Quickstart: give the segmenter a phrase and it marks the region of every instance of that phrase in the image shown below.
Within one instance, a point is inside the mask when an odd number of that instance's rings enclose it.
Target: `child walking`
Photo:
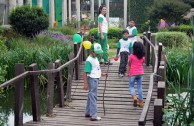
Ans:
[[[101,73],[101,70],[99,62],[97,58],[97,55],[102,54],[103,52],[100,44],[96,43],[94,43],[91,47],[91,51],[89,56],[87,57],[84,69],[84,90],[89,90],[88,93],[87,104],[86,106],[85,117],[89,117],[91,121],[96,121],[101,120],[101,117],[98,117],[97,114],[97,94],[99,79],[102,76],[100,75],[107,76],[107,73]]]
[[[127,29],[129,33],[129,38],[133,44],[135,41],[137,41],[137,37],[136,37],[138,33],[137,28],[135,26],[135,21],[134,20],[130,20],[129,22],[129,26],[125,29]]]
[[[118,58],[120,54],[120,62],[118,75],[121,77],[123,77],[126,71],[126,69],[128,62],[128,57],[129,55],[132,51],[131,52],[132,48],[132,42],[128,39],[129,35],[129,34],[128,30],[124,30],[122,33],[123,38],[119,40],[118,44],[117,45],[117,53],[116,57]]]
[[[143,107],[144,103],[143,102],[142,85],[142,81],[143,77],[140,75],[144,73],[143,64],[145,59],[144,57],[145,53],[143,45],[141,42],[135,42],[133,45],[133,54],[130,55],[129,58],[128,68],[129,72],[128,70],[129,76],[129,87],[133,100],[133,106],[135,107],[140,106],[138,107]],[[134,85],[135,82],[137,82],[138,96],[138,98],[137,97],[135,92]],[[137,98],[138,100],[138,102],[137,103]]]

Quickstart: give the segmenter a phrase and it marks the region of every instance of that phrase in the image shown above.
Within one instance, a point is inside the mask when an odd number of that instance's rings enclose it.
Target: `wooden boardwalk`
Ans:
[[[28,126],[34,126],[32,125],[41,126],[87,126],[85,125],[92,126],[138,126],[138,121],[140,117],[141,111],[142,113],[142,108],[137,107],[137,109],[134,109],[132,99],[129,91],[128,80],[127,76],[123,78],[118,77],[118,70],[119,62],[112,61],[113,65],[110,66],[109,71],[109,75],[107,79],[107,83],[105,95],[105,107],[106,113],[104,116],[103,105],[103,92],[105,84],[105,76],[100,79],[98,91],[98,116],[102,117],[102,121],[91,121],[87,118],[84,118],[87,95],[87,91],[83,91],[83,75],[82,73],[79,80],[73,80],[72,85],[72,102],[66,104],[66,106],[62,108],[56,106],[53,110],[54,117],[41,116],[41,122],[28,122],[23,125]],[[154,108],[153,104],[157,94],[157,89],[155,84],[154,86],[153,93],[147,118],[146,126],[153,126],[152,119],[153,121]],[[143,81],[142,88],[143,86],[143,91],[144,101],[147,94],[149,85],[149,76],[144,76]],[[152,73],[152,66],[144,66],[145,73]],[[102,71],[106,72],[108,66],[101,65]],[[83,72],[83,62],[79,69]]]

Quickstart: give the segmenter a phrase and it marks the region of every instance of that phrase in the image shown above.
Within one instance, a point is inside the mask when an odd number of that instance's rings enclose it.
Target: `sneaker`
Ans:
[[[144,105],[143,101],[141,100],[139,100],[138,105],[138,106],[142,108]]]
[[[85,117],[91,117],[90,114],[85,114]]]
[[[107,62],[103,63],[106,65],[113,65],[113,63]]]
[[[96,118],[91,117],[90,120],[93,121],[97,121],[101,120],[101,117],[94,117]]]
[[[137,97],[135,96],[133,96],[133,106],[136,107],[137,107]]]
[[[104,64],[104,62],[100,62],[100,64]]]
[[[124,77],[124,74],[121,74],[118,76],[123,77]]]

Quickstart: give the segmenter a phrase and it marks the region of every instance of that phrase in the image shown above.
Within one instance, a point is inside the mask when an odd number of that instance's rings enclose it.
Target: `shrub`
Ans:
[[[15,30],[19,33],[28,37],[31,37],[43,30],[48,28],[49,24],[48,16],[44,11],[43,9],[36,6],[37,7],[32,7],[28,6],[24,5],[26,6],[20,6],[15,9],[12,11],[11,12],[9,16],[10,23],[14,30]]]
[[[119,40],[120,39],[109,39],[108,41],[109,47],[110,49],[114,49],[117,48],[117,44]]]
[[[168,27],[162,28],[158,31],[162,32],[167,31],[171,31],[184,32],[185,33],[189,36],[191,36],[193,34],[192,31],[192,26],[190,25],[179,25],[181,26],[172,27]]]
[[[189,40],[188,36],[184,33],[180,32],[158,32],[156,36],[156,41],[159,42],[163,43],[164,46],[172,48],[173,47],[184,47],[184,46],[189,44]]]
[[[179,25],[181,26],[171,27],[167,28],[170,30],[168,31],[175,31],[184,32],[188,35],[191,36],[192,34],[192,26],[190,25]]]
[[[108,38],[111,39],[115,39],[113,38],[117,39],[120,39],[121,38],[123,29],[115,27],[109,27],[108,30]],[[90,28],[89,34],[90,34],[96,38],[98,38],[97,34],[98,32],[98,28],[92,28],[91,30]]]
[[[90,28],[89,34],[93,36],[97,39],[98,38],[97,34],[98,32],[98,28],[92,28],[91,30]]]

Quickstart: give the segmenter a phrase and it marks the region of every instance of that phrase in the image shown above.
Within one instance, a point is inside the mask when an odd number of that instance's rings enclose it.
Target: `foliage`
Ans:
[[[182,126],[186,126],[184,125],[190,126],[194,125],[194,121],[193,110],[193,104],[191,100],[189,99],[193,100],[192,96],[193,90],[192,84],[193,86],[193,78],[192,80],[194,73],[192,66],[194,62],[194,57],[191,55],[190,50],[176,49],[175,48],[167,52],[167,82],[169,86],[176,94],[171,94],[166,97],[167,101],[168,108],[167,110],[163,109],[164,114],[163,118],[164,124],[164,126],[178,126],[176,125]],[[184,84],[184,86],[188,85],[186,89],[183,89],[187,92],[182,93],[181,86],[182,88]],[[194,42],[193,44],[193,52],[194,50]]]
[[[36,6],[35,7],[31,7],[26,5],[24,6],[20,6],[15,8],[17,9],[12,10],[9,16],[10,23],[14,30],[15,30],[19,33],[28,37],[31,37],[43,30],[48,28],[49,24],[48,16],[44,11],[43,9]]]
[[[155,2],[154,0],[154,4],[151,7],[147,8],[148,12],[149,18],[153,20],[158,19],[164,19],[168,22],[175,23],[173,22],[177,23],[180,20],[182,19],[182,15],[186,12],[191,8],[191,6],[185,3],[181,0],[175,0],[177,1],[171,0],[156,0]]]
[[[181,26],[171,27],[161,28],[160,31],[171,31],[184,32],[189,36],[193,35],[192,34],[192,26],[188,25],[179,25]]]
[[[69,35],[64,35],[63,33],[55,31],[41,31],[43,32],[39,32],[41,33],[37,35],[42,36],[47,36],[52,38],[58,40],[65,42],[72,42],[72,37]]]
[[[2,66],[2,67],[0,66],[0,83],[2,83],[5,82],[7,80],[5,78],[7,74],[7,71],[6,71],[7,66]],[[0,92],[2,92],[0,91]],[[0,93],[0,94],[2,94]]]
[[[108,41],[109,47],[110,49],[114,49],[117,48],[117,44],[119,40],[120,39],[109,39]]]
[[[179,83],[183,85],[186,85],[188,80],[187,79],[189,69],[190,65],[188,64],[190,64],[190,60],[189,60],[191,56],[190,50],[188,49],[178,48],[174,48],[170,49],[168,48],[164,51],[166,52],[167,60],[167,67],[166,71],[167,77],[169,82]]]
[[[109,27],[108,30],[108,39],[120,39],[121,38],[123,29],[115,27]],[[97,34],[98,32],[98,28],[92,28],[91,30],[90,28],[89,34],[95,37],[96,38],[98,38]]]
[[[54,31],[59,32],[60,32],[66,35],[72,35],[76,33],[77,32],[76,28],[70,27],[72,26],[64,25],[62,28],[58,27],[56,28],[52,28],[48,30],[52,32]]]
[[[98,37],[97,38],[98,28],[92,28],[91,30],[90,28],[89,34],[93,36],[97,39]]]
[[[169,48],[176,47],[183,47],[187,45],[189,45],[189,40],[188,36],[184,33],[180,32],[158,32],[156,36],[157,43],[158,42],[164,43],[162,44],[166,47],[171,47]]]
[[[1,36],[0,39],[0,55],[6,52],[7,50],[7,48],[4,42],[4,41],[1,40]]]
[[[64,64],[67,60],[68,62],[68,55],[72,49],[72,48],[69,43],[65,43],[59,40],[54,39],[48,36],[38,35],[38,36],[31,40],[23,38],[20,38],[12,39],[10,43],[10,50],[0,56],[0,66],[7,66],[7,74],[6,79],[10,79],[14,77],[14,67],[15,63],[24,63],[26,69],[30,64],[34,63],[37,63],[39,69],[47,69],[48,67],[48,63],[53,62],[55,62],[55,60],[60,59]],[[42,84],[45,83],[45,78],[41,77],[43,78],[40,80]]]
[[[155,0],[128,0],[128,15],[131,15],[128,17],[128,21],[130,19],[134,19],[136,22],[136,26],[139,30],[140,29],[140,25],[147,21],[148,19],[148,17],[145,10],[147,8],[145,7],[150,7],[150,5],[152,5],[154,1]]]
[[[183,0],[184,2],[191,5],[192,7],[193,9],[194,7],[194,1],[192,0]]]
[[[139,32],[142,33],[149,30],[152,32],[155,32],[159,30],[157,28],[159,20],[148,20],[142,24],[140,29]]]

